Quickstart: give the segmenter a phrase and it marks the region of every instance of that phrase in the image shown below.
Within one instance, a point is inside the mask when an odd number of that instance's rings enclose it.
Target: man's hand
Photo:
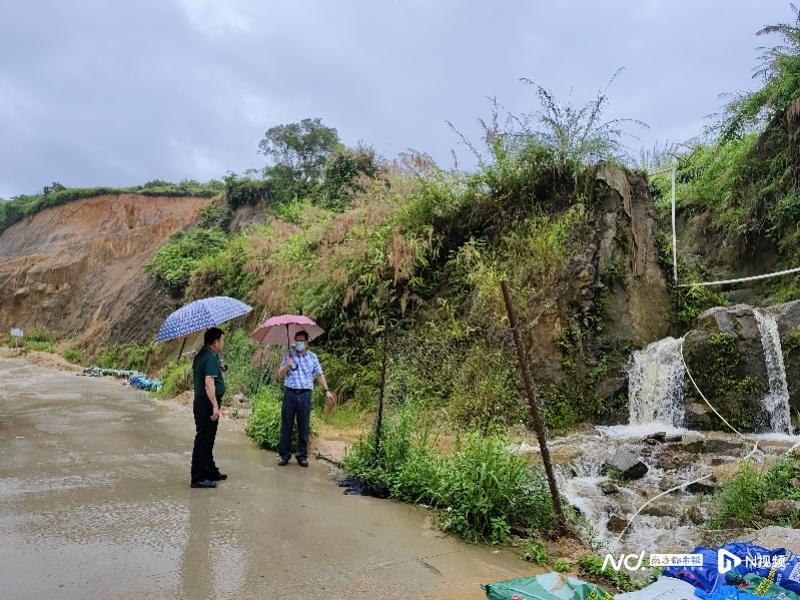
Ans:
[[[287,361],[284,366],[287,369],[292,367],[293,365],[293,360],[290,356],[287,360]]]
[[[326,393],[325,414],[329,414],[335,405],[336,402],[335,397],[329,389]]]
[[[215,405],[212,409],[212,415],[210,416],[210,420],[212,421],[216,421],[219,419],[220,415],[219,408]]]

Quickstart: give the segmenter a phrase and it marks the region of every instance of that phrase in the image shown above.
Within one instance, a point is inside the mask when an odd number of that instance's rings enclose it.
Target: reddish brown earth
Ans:
[[[176,303],[163,288],[152,281],[143,270],[158,248],[176,231],[189,228],[198,220],[198,209],[208,203],[208,199],[185,197],[151,197],[132,194],[102,196],[73,202],[39,213],[29,220],[18,223],[0,233],[0,332],[17,325],[28,330],[47,328],[55,338],[76,334],[75,343],[84,342],[92,346],[110,342],[143,341],[153,335],[152,326],[175,308]]]

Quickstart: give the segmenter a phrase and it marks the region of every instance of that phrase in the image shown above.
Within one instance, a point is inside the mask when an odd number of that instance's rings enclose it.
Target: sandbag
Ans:
[[[619,594],[614,596],[614,600],[696,600],[695,591],[695,587],[691,584],[685,581],[671,577],[661,576],[657,581],[637,591]]]
[[[765,586],[767,590],[759,597],[771,598],[777,600],[800,600],[800,595],[799,595],[774,583]],[[761,587],[765,579],[754,574],[750,574],[743,576],[748,585],[747,589],[755,591]]]
[[[774,581],[777,585],[800,596],[800,556],[789,554],[784,566],[777,568]],[[786,555],[787,551],[784,550],[783,554]]]
[[[511,600],[517,598],[521,600],[588,600],[593,592],[599,600],[611,600],[612,596],[608,594],[601,588],[578,579],[552,572],[547,574],[504,581],[486,585],[484,589],[488,600]]]
[[[719,573],[718,564],[718,551],[703,547],[696,547],[692,553],[703,555],[703,565],[694,567],[683,566],[669,567],[663,571],[663,575],[683,580],[691,584],[698,589],[707,592],[711,592],[726,584],[726,575]],[[770,567],[757,567],[759,556],[782,556],[786,555],[786,550],[782,548],[771,550],[756,545],[734,542],[721,547],[741,559],[741,563],[734,570],[741,575],[752,573],[765,578],[769,573]]]

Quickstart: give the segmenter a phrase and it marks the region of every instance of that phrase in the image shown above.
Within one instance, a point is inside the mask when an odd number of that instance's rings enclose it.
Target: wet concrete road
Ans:
[[[427,512],[390,501],[346,496],[335,486],[325,464],[313,460],[308,470],[294,464],[278,469],[275,454],[260,450],[226,420],[221,425],[215,453],[219,467],[231,477],[214,491],[188,488],[188,471],[193,431],[192,418],[153,404],[144,394],[105,382],[36,368],[16,360],[0,360],[0,376],[5,392],[0,398],[0,597],[6,599],[62,599],[355,598],[483,598],[476,584],[531,573],[530,567],[510,554],[464,544],[431,528]]]

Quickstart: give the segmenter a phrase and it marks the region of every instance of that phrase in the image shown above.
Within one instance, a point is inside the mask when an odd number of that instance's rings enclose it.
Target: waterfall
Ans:
[[[647,345],[645,349],[633,352],[628,371],[629,383],[629,424],[634,425],[660,423],[667,426],[682,427],[684,417],[684,370],[681,358],[680,350],[683,339],[676,339],[669,337]]]
[[[774,316],[759,309],[754,309],[754,314],[761,336],[765,357],[769,386],[769,390],[762,399],[762,405],[768,417],[771,431],[778,433],[791,433],[791,425],[789,402],[789,396],[782,350],[779,335],[777,323]]]

